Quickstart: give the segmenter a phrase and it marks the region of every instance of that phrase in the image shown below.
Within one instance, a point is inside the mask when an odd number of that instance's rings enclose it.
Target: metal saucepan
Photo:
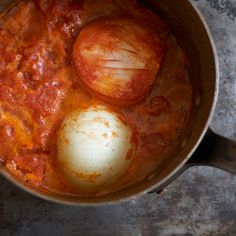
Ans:
[[[200,13],[193,5],[190,0],[180,0],[176,1],[170,0],[150,0],[145,2],[155,11],[156,9],[162,16],[168,20],[170,26],[189,56],[192,67],[191,78],[195,86],[195,108],[192,114],[191,120],[189,128],[185,132],[181,148],[174,153],[164,161],[160,167],[146,179],[136,185],[108,195],[97,196],[96,198],[82,199],[74,197],[63,196],[31,188],[27,185],[18,181],[3,170],[5,169],[0,169],[1,174],[15,184],[27,191],[35,195],[48,200],[61,203],[75,205],[99,205],[111,203],[115,203],[135,198],[142,194],[154,191],[159,191],[165,187],[187,168],[196,165],[208,165],[217,167],[231,172],[236,173],[236,159],[233,158],[236,153],[236,143],[228,139],[219,136],[213,132],[208,128],[216,103],[219,83],[218,64],[216,52],[212,37],[204,20]],[[3,1],[6,8],[11,1]]]

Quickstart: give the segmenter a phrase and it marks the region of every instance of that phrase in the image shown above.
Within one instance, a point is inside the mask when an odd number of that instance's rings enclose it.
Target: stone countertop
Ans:
[[[165,235],[207,235],[221,236],[236,235],[236,176],[211,167],[194,167],[188,170],[169,186],[166,192],[162,195],[148,194],[136,200],[117,205],[95,208],[71,207],[52,203],[39,199],[24,192],[0,177],[0,236],[6,236],[10,235],[17,236],[54,236],[74,236],[107,235],[118,236]],[[208,24],[215,40],[220,64],[220,89],[218,102],[211,126],[216,132],[236,140],[236,0],[193,0],[194,4],[200,9]]]

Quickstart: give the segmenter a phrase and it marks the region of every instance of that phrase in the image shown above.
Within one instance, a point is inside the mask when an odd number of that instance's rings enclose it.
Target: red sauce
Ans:
[[[28,182],[34,186],[61,193],[80,193],[80,189],[74,189],[62,175],[56,161],[56,145],[57,131],[64,117],[70,112],[77,108],[101,102],[90,93],[87,93],[79,83],[78,77],[71,62],[73,45],[82,27],[102,17],[119,16],[127,16],[143,22],[153,28],[166,45],[164,59],[157,77],[156,83],[150,93],[140,102],[134,105],[121,108],[115,106],[112,108],[123,114],[137,136],[137,153],[130,167],[116,184],[117,188],[129,184],[136,182],[148,176],[161,162],[165,156],[169,154],[176,144],[181,132],[187,125],[192,103],[192,88],[188,76],[188,63],[185,55],[166,25],[157,15],[135,1],[89,0],[80,1],[70,0],[53,1],[37,0],[23,3],[3,18],[0,27],[0,158],[7,170],[21,180]],[[117,189],[113,187],[102,191],[113,191]]]

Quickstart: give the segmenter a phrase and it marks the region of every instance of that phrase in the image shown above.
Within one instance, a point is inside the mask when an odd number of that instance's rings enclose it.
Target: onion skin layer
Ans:
[[[164,54],[164,44],[159,38],[156,32],[142,23],[126,17],[117,18],[102,20],[92,23],[83,28],[76,40],[73,50],[73,62],[80,79],[87,89],[95,95],[109,103],[122,106],[132,104],[144,98],[151,89],[155,82]]]

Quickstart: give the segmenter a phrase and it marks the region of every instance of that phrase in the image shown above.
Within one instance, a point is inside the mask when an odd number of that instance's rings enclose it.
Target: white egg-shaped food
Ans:
[[[129,165],[133,157],[135,148],[131,129],[121,116],[106,106],[101,105],[97,105],[84,109],[79,109],[68,115],[64,120],[61,125],[58,135],[57,149],[58,151],[58,161],[60,166],[68,179],[75,185],[88,192],[96,190],[100,187],[109,185],[123,174]]]

